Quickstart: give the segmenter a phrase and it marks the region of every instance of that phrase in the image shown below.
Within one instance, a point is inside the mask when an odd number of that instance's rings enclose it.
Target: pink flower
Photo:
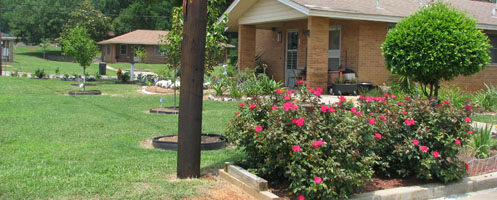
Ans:
[[[393,99],[397,98],[396,97],[396,96],[392,94],[390,97]]]
[[[296,84],[299,85],[303,84],[303,81],[302,80],[298,80]]]
[[[237,116],[239,116],[240,113],[238,112],[234,114]]]
[[[354,113],[358,115],[358,116],[362,116],[362,114],[363,113],[359,112]]]
[[[336,102],[336,105],[340,106],[338,105],[342,104],[340,102]]]
[[[273,105],[272,110],[277,110],[278,108],[278,106],[274,106]]]
[[[315,96],[320,97],[323,91],[323,89],[321,88],[316,88],[316,89],[313,93]]]
[[[354,106],[352,109],[351,107],[351,112],[354,113],[356,113],[357,110]]]
[[[409,97],[405,97],[405,100],[408,101],[411,99]]]
[[[412,142],[415,146],[419,145],[419,140],[415,140],[415,138]]]
[[[443,129],[443,132],[446,132],[446,129]]]
[[[406,111],[403,112],[404,116],[405,115],[409,113]]]
[[[292,99],[288,96],[284,96],[284,99],[288,101],[289,100],[290,100]]]
[[[278,94],[282,94],[282,91],[280,89],[276,89],[275,92]]]
[[[257,134],[253,135],[256,137],[259,135]]]
[[[384,115],[380,115],[379,118],[384,121],[386,121],[386,117]]]
[[[375,133],[375,137],[379,139],[383,138],[382,137],[382,135],[378,133]]]
[[[414,125],[415,123],[415,121],[414,120],[410,120],[406,118],[405,120],[405,124],[408,126]]]
[[[256,106],[255,104],[251,104],[249,107],[249,109],[253,109],[257,107]]]
[[[289,109],[295,110],[299,109],[297,108],[299,107],[291,102],[288,102],[284,104],[283,109],[286,111],[291,110]]]
[[[336,112],[334,108],[331,106],[328,108],[328,112],[333,113],[335,113]]]
[[[403,105],[401,104],[403,103],[399,101],[397,104],[399,106]]]
[[[369,124],[374,125],[376,121],[376,118],[371,118],[368,122]]]
[[[240,108],[246,106],[244,104],[240,104],[238,105]]]
[[[303,118],[298,118],[295,123],[298,127],[299,125],[299,127],[304,125],[305,119]]]
[[[286,93],[287,95],[291,96],[295,90],[287,90]]]
[[[438,151],[433,151],[432,153],[433,157],[438,158],[440,154],[439,153]]]
[[[303,195],[299,195],[297,198],[297,200],[305,200],[305,197]]]
[[[420,146],[419,149],[420,150],[423,152],[428,152],[429,148],[425,146]]]
[[[374,114],[370,112],[368,114],[371,116]]]
[[[467,133],[471,135],[472,134],[474,133],[471,131],[467,131]]]
[[[328,108],[326,105],[322,105],[320,109],[322,111],[320,112],[326,113],[328,109]]]
[[[468,104],[465,108],[468,110],[471,110],[472,107],[469,105]]]
[[[391,96],[387,93],[383,95],[385,96],[383,97],[387,97]]]
[[[458,139],[456,139],[456,144],[460,146],[462,145],[461,141]]]
[[[322,182],[322,178],[320,177],[315,177],[314,180],[315,183],[320,184]]]
[[[263,127],[262,126],[258,126],[255,128],[256,132],[260,132],[263,131]]]
[[[464,120],[469,123],[472,121],[469,117],[465,117]]]
[[[300,146],[299,145],[296,145],[292,146],[293,153],[294,152],[301,152],[302,151]]]
[[[315,140],[312,144],[313,147],[318,148],[320,146],[325,144],[324,141],[320,140],[316,141]]]
[[[339,99],[339,101],[344,102],[346,101],[346,98],[342,96],[340,96]]]
[[[465,165],[466,170],[469,170],[470,166],[467,162]]]
[[[450,102],[446,100],[442,102],[444,103],[442,104],[445,104],[446,105],[450,103]]]

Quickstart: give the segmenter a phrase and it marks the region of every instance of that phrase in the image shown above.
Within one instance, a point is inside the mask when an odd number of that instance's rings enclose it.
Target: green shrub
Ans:
[[[226,84],[224,80],[222,78],[216,77],[215,77],[212,84],[212,89],[216,90],[215,91],[215,95],[220,96],[222,96],[224,93],[224,88]]]
[[[476,150],[475,155],[479,158],[487,158],[489,155],[489,148],[495,145],[495,141],[492,139],[491,135],[492,129],[494,125],[492,124],[493,125],[486,124],[484,128],[482,127],[478,128],[477,132],[473,135],[473,141],[472,145],[475,150]]]
[[[364,130],[370,129],[366,123],[358,123],[365,117],[341,111],[345,108],[343,104],[320,108],[317,97],[323,90],[318,91],[301,88],[300,99],[309,99],[304,104],[311,104],[307,109],[294,100],[284,100],[284,95],[289,96],[294,91],[278,92],[282,95],[273,95],[272,98],[255,99],[240,105],[240,113],[231,122],[226,131],[228,137],[248,154],[247,163],[250,168],[258,174],[272,181],[290,181],[290,190],[297,195],[303,195],[308,199],[348,198],[351,193],[371,179],[373,172],[372,167],[375,162],[376,157],[370,146],[376,142],[373,133]]]
[[[126,73],[121,74],[120,79],[122,82],[128,82],[130,79],[130,73],[128,72],[124,72]]]
[[[497,110],[497,88],[491,85],[489,87],[486,83],[485,85],[487,90],[482,90],[476,93],[477,94],[473,96],[473,102],[486,111],[493,111]]]
[[[41,78],[40,79],[45,77],[46,75],[44,69],[40,69],[38,68],[34,73],[37,78]]]
[[[471,101],[471,94],[457,86],[453,85],[448,85],[450,86],[445,86],[441,87],[439,97],[439,99],[448,100],[450,103],[458,108],[462,108],[466,105],[468,105]]]
[[[382,47],[388,70],[393,73],[408,77],[413,81],[420,83],[423,92],[428,98],[437,97],[440,82],[444,80],[448,81],[460,75],[468,76],[476,73],[483,69],[490,62],[489,51],[490,46],[488,37],[477,27],[477,21],[469,17],[465,13],[451,7],[441,2],[436,2],[403,19],[394,28],[390,30]]]
[[[449,181],[461,179],[465,174],[464,163],[457,158],[462,145],[468,144],[470,135],[467,131],[471,130],[469,117],[471,114],[471,109],[460,110],[448,101],[443,101],[443,103],[435,106],[427,99],[413,99],[408,97],[399,100],[394,96],[387,96],[380,98],[362,97],[359,101],[361,104],[361,111],[366,115],[371,115],[377,119],[375,123],[374,130],[382,135],[381,139],[375,147],[375,151],[381,158],[380,164],[375,167],[378,173],[392,177],[406,177],[415,176],[421,180],[437,180],[445,183]],[[422,151],[421,147],[427,147],[426,152]]]

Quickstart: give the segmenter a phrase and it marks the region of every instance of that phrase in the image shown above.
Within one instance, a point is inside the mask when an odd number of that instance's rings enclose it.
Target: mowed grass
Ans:
[[[54,74],[58,66],[61,75],[62,74],[74,75],[72,74],[82,75],[83,73],[82,67],[78,63],[70,62],[62,62],[44,59],[43,58],[43,50],[37,46],[23,46],[21,47],[15,47],[15,62],[7,63],[4,67],[4,71],[15,71],[32,73],[38,69],[44,69],[47,74]],[[139,63],[135,65],[135,69],[139,70],[140,69],[156,72],[158,72],[167,65],[161,64],[147,64]],[[123,70],[129,70],[131,65],[128,63],[108,63],[108,65],[116,69],[120,68]],[[60,47],[50,46],[46,55],[61,55],[62,52]],[[98,63],[94,63],[86,70],[89,75],[95,75],[99,69]],[[111,76],[116,76],[116,72],[108,69],[106,75]]]
[[[484,123],[497,125],[497,116],[495,115],[475,115],[471,118],[475,121],[482,122]]]
[[[140,146],[140,142],[155,136],[177,133],[178,115],[168,115],[146,114],[146,110],[159,106],[159,96],[149,96],[138,93],[140,87],[136,85],[118,85],[107,82],[97,82],[97,86],[87,88],[100,90],[105,94],[101,96],[68,96],[66,92],[80,89],[67,82],[56,80],[43,80],[9,77],[0,77],[0,162],[0,199],[179,199],[198,194],[196,190],[213,184],[204,179],[178,181],[172,180],[176,172],[176,152],[172,151],[145,149]],[[236,111],[236,102],[222,102],[204,101],[203,122],[203,132],[220,133]],[[234,149],[202,152],[202,171],[216,168],[222,168],[223,162],[240,159],[243,155]],[[172,96],[166,96],[165,105],[172,105]]]

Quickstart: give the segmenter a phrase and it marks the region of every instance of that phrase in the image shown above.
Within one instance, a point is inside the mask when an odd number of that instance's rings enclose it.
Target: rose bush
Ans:
[[[318,102],[323,90],[301,87],[299,91],[289,90],[278,90],[269,98],[255,98],[239,106],[239,111],[226,129],[226,135],[231,141],[247,153],[246,164],[249,169],[272,182],[284,181],[290,183],[289,187],[292,193],[299,198],[312,199],[323,199],[346,198],[366,184],[375,172],[391,176],[400,176],[404,177],[415,175],[422,180],[435,179],[445,182],[461,178],[465,171],[464,164],[459,161],[456,156],[462,146],[467,144],[469,124],[465,118],[471,113],[468,109],[459,111],[448,103],[433,107],[426,99],[415,100],[408,98],[398,101],[393,96],[375,97],[361,97],[357,108],[343,97],[334,105],[323,105]]]

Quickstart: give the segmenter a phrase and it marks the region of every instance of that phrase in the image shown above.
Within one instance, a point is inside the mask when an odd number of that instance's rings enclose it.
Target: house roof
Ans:
[[[317,16],[333,18],[372,21],[393,22],[397,22],[415,12],[423,6],[427,5],[432,0],[379,0],[379,8],[377,5],[378,0],[235,0],[231,6],[226,11],[229,17],[228,28],[233,31],[237,29],[239,18],[256,3],[266,1],[272,1],[279,2],[282,6],[286,6],[292,8],[306,16]],[[497,30],[497,17],[492,15],[493,10],[497,4],[483,1],[467,0],[445,0],[457,9],[467,12],[468,15],[475,18],[478,22],[479,27],[483,29]]]
[[[110,39],[99,42],[96,44],[122,44],[143,45],[156,45],[160,43],[161,43],[161,36],[167,35],[170,31],[154,30],[137,30],[130,32]]]

